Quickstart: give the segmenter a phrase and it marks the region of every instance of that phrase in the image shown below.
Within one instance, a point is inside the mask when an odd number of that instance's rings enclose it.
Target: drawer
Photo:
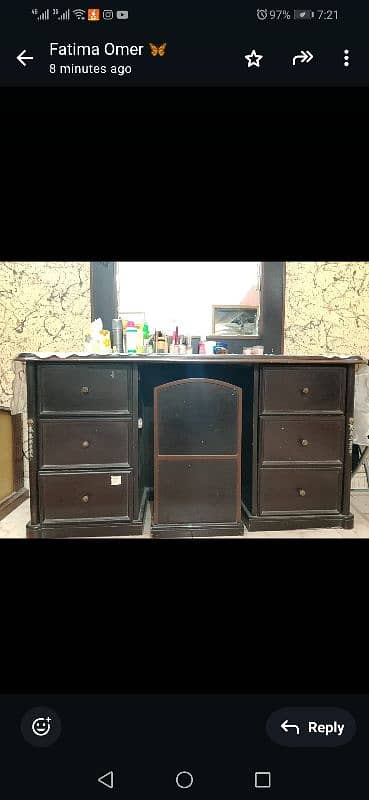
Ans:
[[[84,466],[95,465],[105,466],[110,464],[125,467],[130,467],[132,419],[104,419],[93,420],[40,420],[40,467]]]
[[[259,460],[260,464],[275,462],[309,462],[314,461],[343,463],[345,428],[345,420],[343,416],[331,417],[294,416],[289,418],[282,416],[260,417],[260,441]]]
[[[340,511],[341,499],[342,471],[338,469],[281,468],[277,469],[266,468],[259,471],[259,506],[261,515],[276,513],[292,514],[318,512],[331,513]]]
[[[50,473],[39,474],[40,502],[41,521],[47,522],[58,520],[91,520],[112,519],[127,520],[131,519],[132,476],[130,472],[115,471],[111,472],[94,472]]]
[[[310,413],[320,411],[343,413],[345,406],[345,394],[346,372],[345,367],[279,367],[263,368],[261,400],[261,411],[266,413],[291,412]]]
[[[76,412],[83,414],[110,412],[130,413],[132,405],[131,398],[131,368],[126,366],[82,364],[47,364],[39,367],[40,413],[50,413],[65,414]]]
[[[155,523],[216,523],[240,521],[241,509],[240,490],[238,478],[238,464],[236,459],[202,459],[166,460],[162,459],[159,463],[154,495],[154,517]]]

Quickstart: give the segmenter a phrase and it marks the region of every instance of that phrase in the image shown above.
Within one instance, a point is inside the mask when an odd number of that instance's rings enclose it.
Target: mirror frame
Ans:
[[[284,310],[285,288],[285,262],[279,261],[262,261],[260,288],[260,306],[259,331],[257,336],[242,337],[242,342],[245,346],[250,339],[250,345],[257,344],[264,347],[264,353],[283,354],[284,342]],[[91,320],[101,317],[106,328],[111,330],[111,320],[118,316],[117,269],[117,262],[109,261],[105,262],[90,262],[91,312]],[[211,335],[208,339],[215,339]],[[230,337],[234,341],[236,337]]]

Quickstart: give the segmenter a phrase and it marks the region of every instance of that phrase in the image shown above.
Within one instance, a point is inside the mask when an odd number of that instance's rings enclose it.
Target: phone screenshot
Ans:
[[[177,800],[269,799],[284,800],[324,800],[328,797],[362,800],[367,794],[367,754],[369,743],[369,695],[281,694],[181,694],[11,695],[0,695],[2,725],[0,736],[3,759],[2,786],[4,797],[19,800],[27,794],[42,800],[72,798],[104,799],[111,797],[145,800],[149,797]]]
[[[323,3],[306,8],[287,4],[283,7],[236,1],[223,5],[204,0],[191,8],[164,0],[154,3],[147,0],[125,0],[125,4],[105,1],[92,8],[85,1],[77,7],[34,5],[26,0],[8,3],[2,8],[0,86],[21,87],[113,86],[122,88],[139,87],[186,87],[369,86],[369,62],[367,46],[367,31],[369,23],[369,4],[345,1],[331,6]]]
[[[369,262],[193,261],[122,261],[110,262],[0,262],[1,351],[0,356],[0,538],[63,539],[95,539],[136,540],[205,539],[208,547],[214,539],[248,540],[278,538],[369,538],[369,317],[368,312]]]

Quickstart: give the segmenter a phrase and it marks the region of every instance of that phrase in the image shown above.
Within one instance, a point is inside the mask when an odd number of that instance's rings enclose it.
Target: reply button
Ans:
[[[274,742],[287,747],[334,747],[348,743],[356,733],[356,723],[352,715],[346,710],[333,707],[300,707],[298,708],[282,708],[272,713],[267,722],[266,729],[269,736]]]

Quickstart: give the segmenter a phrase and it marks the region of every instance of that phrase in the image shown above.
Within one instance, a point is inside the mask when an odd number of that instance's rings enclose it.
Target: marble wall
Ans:
[[[37,350],[53,350],[57,351],[80,350],[84,348],[84,338],[90,322],[90,262],[0,262],[0,405],[8,406],[12,391],[13,371],[12,360],[20,352],[27,352]]]
[[[320,354],[331,353],[369,356],[369,262],[286,262],[285,320],[284,353],[293,355],[304,354]]]

